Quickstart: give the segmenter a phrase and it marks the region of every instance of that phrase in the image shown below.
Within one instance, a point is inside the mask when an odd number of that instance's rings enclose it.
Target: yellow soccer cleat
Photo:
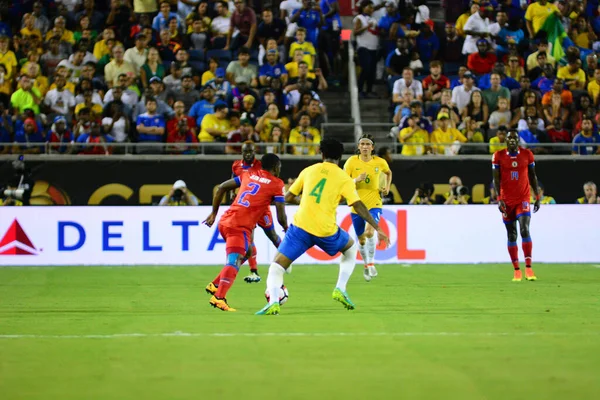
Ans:
[[[521,270],[515,270],[514,272],[514,276],[512,280],[514,282],[521,282],[522,278],[522,274]]]
[[[209,295],[215,295],[218,289],[211,281],[206,287],[205,290]]]
[[[215,296],[212,296],[209,302],[210,305],[223,311],[234,312],[238,311],[228,305],[226,299],[219,299]]]
[[[527,268],[526,269],[526,280],[529,281],[536,281],[537,279],[534,272],[531,267]]]

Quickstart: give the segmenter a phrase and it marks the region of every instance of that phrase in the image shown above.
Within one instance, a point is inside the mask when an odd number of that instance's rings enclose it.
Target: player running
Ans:
[[[508,250],[514,269],[514,282],[520,282],[522,278],[522,273],[519,266],[517,240],[517,229],[516,222],[518,220],[522,239],[522,248],[524,253],[526,266],[526,279],[531,282],[537,279],[531,267],[532,261],[532,242],[529,229],[530,223],[530,185],[535,194],[534,213],[538,211],[540,206],[540,198],[533,154],[530,150],[518,147],[519,135],[516,129],[510,129],[506,138],[507,148],[495,152],[492,159],[494,189],[498,195],[499,208],[502,213],[508,236]]]
[[[355,267],[356,253],[356,246],[353,239],[336,224],[336,210],[341,198],[345,198],[348,205],[352,206],[360,216],[376,229],[380,241],[389,246],[389,240],[360,199],[353,181],[338,165],[343,153],[343,145],[335,139],[323,139],[320,144],[323,162],[311,166],[304,169],[285,195],[285,201],[300,205],[294,217],[294,222],[287,232],[269,269],[267,280],[267,287],[271,302],[255,314],[260,315],[275,315],[280,313],[279,290],[282,285],[285,272],[291,270],[291,264],[315,244],[331,256],[342,252],[338,280],[332,295],[333,299],[343,304],[347,309],[352,310],[355,306],[346,292],[346,285]]]
[[[392,173],[386,161],[382,158],[373,155],[374,147],[374,141],[372,135],[364,134],[358,141],[358,155],[351,156],[344,165],[344,171],[354,180],[360,200],[364,203],[375,222],[379,223],[382,211],[382,201],[381,194],[388,195],[392,179]],[[364,263],[363,275],[365,280],[369,281],[378,275],[374,262],[376,247],[376,240],[374,236],[374,227],[366,224],[365,220],[357,214],[356,210],[352,207],[352,223],[359,242],[358,248]],[[380,189],[380,173],[386,174],[386,182],[384,187]]]
[[[253,142],[247,141],[242,146],[242,160],[236,160],[232,165],[232,177],[241,176],[242,173],[254,170],[261,170],[261,162],[255,158],[255,147]],[[282,241],[275,231],[271,211],[267,207],[265,214],[258,220],[258,224],[263,230],[265,234],[277,248]],[[252,252],[249,258],[248,262],[250,269],[250,275],[245,277],[244,281],[248,283],[260,282],[261,278],[258,272],[256,247],[252,236],[251,246]],[[218,285],[218,282],[213,282],[214,285]]]
[[[240,189],[233,203],[221,218],[217,228],[226,242],[226,263],[219,275],[219,285],[215,288],[211,281],[205,290],[213,295],[208,303],[214,307],[226,311],[237,311],[228,305],[226,298],[227,293],[234,282],[240,267],[248,256],[250,241],[254,229],[258,221],[265,213],[271,202],[275,201],[278,221],[285,231],[288,227],[284,204],[284,182],[278,178],[281,167],[281,162],[275,154],[267,154],[262,157],[262,169],[250,171],[232,179],[224,182],[220,185],[213,199],[213,208],[211,213],[203,223],[210,227],[214,224],[221,203],[226,193],[239,187]]]

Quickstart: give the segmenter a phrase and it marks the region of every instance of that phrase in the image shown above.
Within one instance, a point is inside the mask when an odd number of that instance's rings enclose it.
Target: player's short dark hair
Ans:
[[[513,133],[517,134],[518,137],[519,135],[518,130],[515,128],[509,128],[507,131],[507,135],[511,134],[509,133]]]
[[[373,136],[369,134],[364,134],[359,138],[359,143],[361,139],[366,139],[370,140],[375,146],[375,141]]]
[[[333,138],[326,138],[321,141],[320,146],[320,150],[323,156],[327,159],[340,160],[344,151],[343,144],[337,140]]]
[[[272,153],[268,153],[262,156],[261,160],[262,168],[265,170],[273,170],[278,163],[280,163],[280,161],[279,157],[275,154]]]

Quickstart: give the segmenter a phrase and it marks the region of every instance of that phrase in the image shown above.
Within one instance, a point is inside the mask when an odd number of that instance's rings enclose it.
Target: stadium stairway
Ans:
[[[327,120],[328,123],[352,123],[350,112],[351,107],[350,98],[347,85],[345,83],[338,87],[331,86],[328,90],[320,94],[321,99],[327,108],[328,119]],[[354,133],[352,127],[326,127],[325,132],[325,136],[334,137],[342,142],[354,142]]]

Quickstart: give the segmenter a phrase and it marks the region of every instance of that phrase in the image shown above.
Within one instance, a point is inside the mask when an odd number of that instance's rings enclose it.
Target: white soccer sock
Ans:
[[[269,303],[272,304],[279,302],[279,291],[283,283],[284,278],[285,270],[282,266],[274,262],[269,267],[267,279],[266,281],[267,285],[267,289],[269,293],[270,299]]]
[[[368,257],[366,243],[364,244],[366,245],[361,245],[359,241],[358,245],[358,249],[366,267]],[[353,247],[356,247],[356,241],[354,245]]]
[[[366,242],[367,256],[367,264],[374,264],[374,260],[376,248],[376,238],[377,237],[373,236],[369,238],[368,237]]]
[[[338,279],[336,287],[344,291],[346,290],[346,286],[349,279],[352,274],[355,267],[356,259],[356,242],[352,246],[343,253],[340,263],[340,267]]]

